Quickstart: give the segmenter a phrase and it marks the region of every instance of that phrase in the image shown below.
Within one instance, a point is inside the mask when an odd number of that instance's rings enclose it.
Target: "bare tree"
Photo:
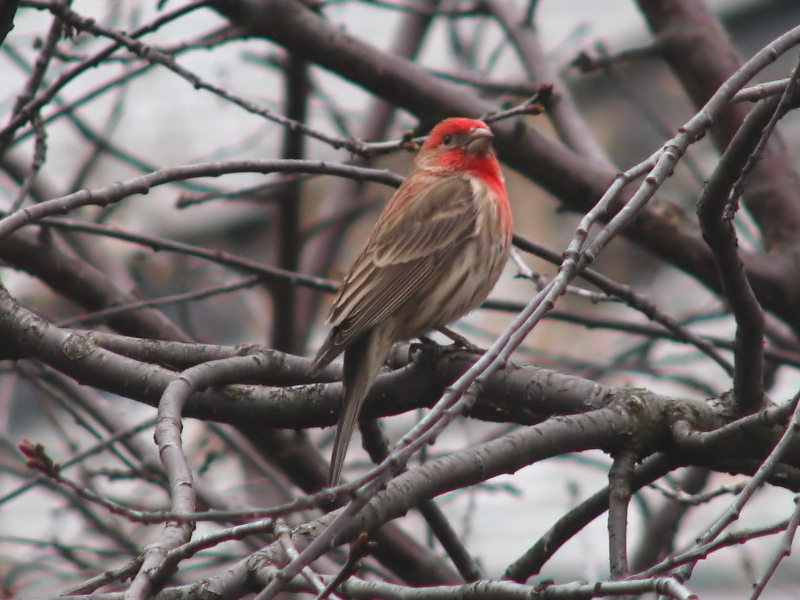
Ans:
[[[682,598],[734,589],[756,596],[798,579],[786,565],[800,517],[795,494],[800,488],[800,202],[793,110],[798,104],[799,9],[790,2],[759,2],[717,15],[700,0],[639,0],[635,7],[649,31],[639,38],[580,32],[578,18],[538,2],[401,0],[348,3],[287,0],[201,0],[159,3],[23,0],[0,6],[3,120],[0,124],[3,212],[0,220],[3,474],[0,484],[0,580],[5,597],[92,596],[117,599],[310,595],[320,598],[574,598],[647,594]],[[344,486],[324,489],[331,432],[341,399],[340,366],[310,377],[308,357],[324,333],[324,305],[382,204],[430,126],[454,114],[486,119],[507,172],[517,226],[514,260],[492,299],[457,330],[472,342],[447,346],[441,337],[396,346],[368,398],[360,426],[364,453],[351,447]]]

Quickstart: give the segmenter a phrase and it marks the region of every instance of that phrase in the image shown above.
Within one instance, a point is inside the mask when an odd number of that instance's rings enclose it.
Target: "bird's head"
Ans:
[[[492,147],[493,134],[487,125],[479,120],[463,118],[447,118],[435,126],[420,151],[416,159],[417,168],[442,174],[461,172],[471,173],[495,181],[502,181],[499,165]]]
[[[488,126],[482,121],[464,118],[447,118],[434,127],[420,152],[421,155],[434,155],[438,156],[445,155],[471,157],[484,157],[493,155],[491,143],[494,136]]]

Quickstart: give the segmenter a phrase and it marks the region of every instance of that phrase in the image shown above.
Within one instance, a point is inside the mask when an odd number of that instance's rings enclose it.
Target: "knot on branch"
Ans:
[[[677,399],[667,404],[665,412],[674,441],[680,444],[699,432],[709,431],[721,426],[719,414],[714,412],[709,404],[705,404],[695,401]]]
[[[96,344],[91,334],[85,334],[84,333],[70,333],[67,338],[62,347],[63,353],[72,360],[80,360],[85,358],[91,354],[96,348]]]

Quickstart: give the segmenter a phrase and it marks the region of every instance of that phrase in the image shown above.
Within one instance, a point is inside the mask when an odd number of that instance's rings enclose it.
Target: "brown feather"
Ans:
[[[354,340],[400,306],[422,288],[448,254],[457,251],[459,243],[474,235],[476,219],[475,203],[463,200],[471,196],[470,184],[464,180],[451,178],[434,183],[426,193],[419,195],[420,201],[411,205],[407,220],[385,222],[387,229],[375,228],[381,235],[370,238],[365,249],[356,260],[348,277],[344,281],[334,302],[329,321],[338,330],[339,342],[346,346],[349,340]],[[443,210],[436,213],[436,218],[427,216],[427,206],[422,203],[439,205]]]
[[[334,440],[328,483],[329,486],[336,486],[340,481],[346,452],[362,406],[370,386],[377,375],[391,346],[391,341],[374,329],[372,331],[347,347],[345,351],[343,386],[343,399]]]

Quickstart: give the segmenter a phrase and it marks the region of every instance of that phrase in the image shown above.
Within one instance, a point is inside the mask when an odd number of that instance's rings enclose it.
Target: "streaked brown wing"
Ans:
[[[391,202],[363,252],[356,260],[334,303],[329,321],[336,327],[336,345],[343,347],[396,310],[430,278],[440,263],[446,261],[450,252],[458,252],[462,242],[474,235],[478,208],[473,199],[469,182],[463,178],[449,177],[437,181],[422,193],[412,190],[415,182],[411,180],[397,192],[411,192],[413,200],[402,204]]]
[[[376,266],[386,266],[431,256],[442,249],[470,236],[474,230],[478,207],[467,179],[456,177],[450,177],[436,181],[433,185],[425,181],[427,190],[421,193],[414,189],[420,180],[415,177],[409,181],[408,191],[414,198],[413,202],[390,203],[365,251],[372,251]]]

